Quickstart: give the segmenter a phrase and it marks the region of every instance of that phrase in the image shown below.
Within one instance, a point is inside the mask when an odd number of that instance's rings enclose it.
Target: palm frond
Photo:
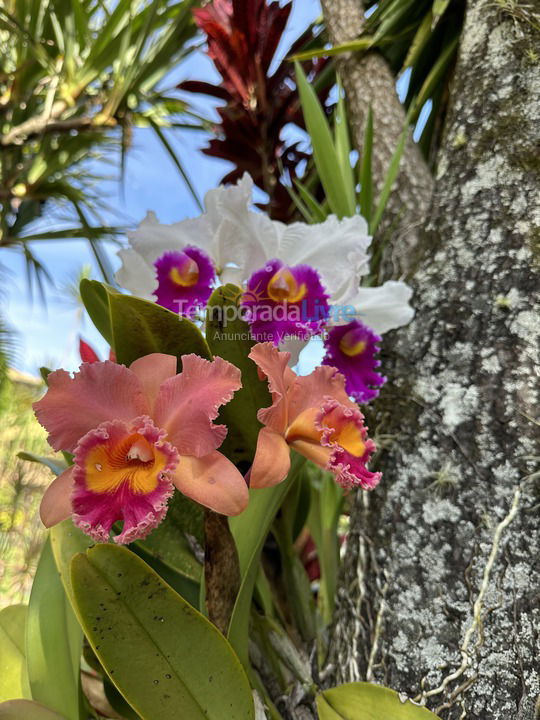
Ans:
[[[0,247],[18,248],[28,260],[30,277],[39,288],[47,274],[32,252],[28,243],[47,238],[41,218],[60,208],[71,219],[72,237],[86,237],[104,277],[110,280],[111,270],[101,242],[119,231],[100,220],[98,213],[99,193],[94,190],[104,180],[94,172],[96,158],[103,163],[112,159],[117,170],[129,149],[132,125],[143,123],[158,130],[180,124],[188,118],[185,104],[170,92],[163,96],[163,80],[169,71],[192,50],[192,41],[197,29],[191,15],[199,0],[162,1],[111,0],[76,2],[72,0],[33,0],[30,13],[26,2],[6,0],[0,10],[0,110],[3,133],[0,137]],[[58,237],[59,229],[53,228],[48,238]],[[178,156],[176,164],[185,177],[181,160]]]

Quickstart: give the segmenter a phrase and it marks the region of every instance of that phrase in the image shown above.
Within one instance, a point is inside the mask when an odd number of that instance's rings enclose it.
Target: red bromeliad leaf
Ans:
[[[228,160],[236,167],[223,178],[223,182],[233,182],[248,171],[256,184],[269,195],[269,201],[265,208],[273,218],[286,221],[291,219],[295,212],[290,196],[283,182],[284,175],[290,183],[298,176],[298,165],[310,157],[298,147],[297,142],[287,144],[282,137],[284,127],[292,123],[304,129],[303,119],[296,89],[293,64],[285,58],[272,73],[270,70],[291,11],[291,3],[282,6],[275,0],[215,0],[202,8],[194,10],[195,22],[207,34],[208,54],[222,78],[221,84],[217,86],[195,80],[186,81],[177,86],[182,90],[205,94],[224,101],[225,105],[218,108],[220,121],[215,128],[215,136],[204,151],[208,155]],[[308,29],[289,49],[286,55],[298,52],[317,37],[312,29]],[[324,59],[304,62],[304,70],[311,83],[325,64]],[[325,102],[330,87],[330,82],[319,94],[321,100]]]
[[[99,357],[92,347],[81,338],[79,338],[79,351],[80,357],[82,362],[92,363],[95,362],[99,362]]]
[[[82,363],[90,363],[99,362],[100,358],[92,347],[81,338],[79,338],[79,352]],[[115,353],[111,347],[109,353],[109,357],[108,359],[112,362],[117,362]]]

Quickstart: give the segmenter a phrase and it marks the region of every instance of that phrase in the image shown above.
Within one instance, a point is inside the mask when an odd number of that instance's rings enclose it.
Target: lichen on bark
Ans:
[[[386,684],[426,703],[445,720],[532,720],[537,717],[540,680],[538,664],[540,621],[539,508],[540,428],[539,424],[540,270],[536,247],[540,233],[540,122],[540,63],[532,61],[527,48],[538,46],[539,34],[533,24],[519,23],[490,0],[469,0],[429,220],[422,238],[422,258],[414,278],[416,317],[409,327],[396,333],[385,349],[392,378],[372,418],[372,429],[393,437],[377,460],[385,479],[373,495],[356,497],[334,628],[328,683],[368,679]]]

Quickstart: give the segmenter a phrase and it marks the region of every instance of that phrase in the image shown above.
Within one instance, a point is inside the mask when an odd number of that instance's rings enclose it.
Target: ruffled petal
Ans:
[[[187,245],[183,250],[171,251],[165,253],[154,262],[158,282],[158,286],[155,292],[156,302],[160,305],[172,311],[187,317],[193,316],[197,309],[205,305],[212,292],[215,279],[215,270],[213,262],[207,254],[197,247]]]
[[[345,378],[336,368],[327,366],[319,366],[309,375],[297,377],[289,392],[289,414],[288,418],[289,426],[301,413],[310,408],[320,408],[328,397],[334,398],[344,405],[353,406],[354,404],[348,397],[345,387]]]
[[[186,456],[182,457],[173,477],[173,483],[180,492],[204,506],[222,514],[231,516],[240,514],[247,506],[249,499],[249,493],[245,479],[231,461],[218,451],[213,451],[202,457],[196,457]]]
[[[340,220],[331,214],[323,223],[310,225],[299,222],[288,225],[281,239],[279,249],[276,256],[289,265],[300,264],[307,264],[318,270],[325,286],[331,296],[333,303],[339,302],[356,290],[359,278],[369,272],[369,258],[367,250],[371,242],[366,221],[360,215]]]
[[[120,420],[128,421],[138,416],[148,414],[148,405],[139,380],[135,374],[125,366],[108,361],[103,362],[83,363],[73,377],[64,370],[53,371],[48,377],[48,389],[44,397],[33,405],[38,420],[49,433],[48,442],[56,450],[64,450],[72,452],[80,439],[89,431],[105,421]]]
[[[153,353],[135,360],[131,365],[129,369],[136,375],[140,382],[141,386],[146,398],[148,409],[148,414],[152,417],[154,413],[155,404],[161,384],[169,378],[174,377],[177,373],[177,359],[175,356],[159,353]]]
[[[334,399],[329,398],[320,410],[314,424],[321,433],[321,446],[330,450],[330,456],[326,468],[335,475],[336,482],[345,489],[357,487],[367,490],[373,489],[380,481],[382,474],[368,470],[367,465],[376,448],[374,442],[367,435],[368,428],[364,425],[364,416],[357,407],[346,407]]]
[[[154,262],[166,252],[182,249],[187,240],[182,232],[182,223],[187,224],[194,221],[187,220],[170,224],[164,224],[160,223],[154,212],[148,212],[135,231],[128,231],[127,236],[131,246],[144,260],[149,267],[153,268]]]
[[[413,294],[412,289],[406,283],[399,281],[388,281],[379,287],[362,287],[358,289],[355,295],[349,302],[355,309],[357,318],[363,323],[368,326],[378,334],[382,334],[391,330],[408,324],[414,316],[415,310],[408,304]]]
[[[121,261],[122,265],[115,275],[115,278],[119,286],[128,290],[132,293],[147,300],[153,300],[153,294],[157,286],[157,281],[154,268],[150,262],[149,264],[140,253],[131,248],[119,250],[117,254]]]
[[[380,343],[382,338],[356,319],[349,324],[336,326],[330,330],[325,340],[326,354],[322,363],[336,368],[345,376],[347,393],[359,403],[366,403],[378,396],[379,389],[387,379],[376,371],[382,363],[378,357]]]
[[[73,475],[74,487],[72,498],[74,524],[98,542],[107,542],[113,523],[123,522],[122,532],[113,538],[116,543],[127,543],[143,538],[162,521],[167,511],[167,503],[173,491],[171,476],[177,465],[179,458],[176,448],[162,439],[166,432],[154,426],[149,417],[141,417],[128,424],[118,421],[104,423],[83,437],[75,450]]]
[[[273,486],[284,480],[289,472],[291,463],[289,446],[283,436],[270,428],[264,427],[259,432],[255,456],[250,473],[250,488],[261,488]]]
[[[41,501],[40,508],[40,516],[43,524],[48,528],[53,526],[70,516],[72,512],[71,496],[74,484],[73,477],[73,466],[63,471],[60,475],[56,477],[46,490]]]
[[[262,376],[268,378],[269,388],[273,402],[269,408],[259,409],[257,416],[262,423],[279,433],[283,433],[287,427],[288,421],[287,392],[290,385],[295,381],[296,374],[287,366],[291,355],[287,352],[280,352],[271,342],[256,344],[252,349],[249,356],[257,365]]]
[[[288,266],[278,259],[272,259],[249,277],[245,293],[242,298],[242,305],[245,310],[245,317],[250,326],[252,336],[259,341],[272,341],[277,345],[288,335],[307,338],[320,331],[329,314],[328,295],[317,270],[307,265]]]
[[[233,393],[241,387],[241,373],[235,366],[219,357],[210,362],[194,354],[182,356],[182,372],[162,383],[156,402],[154,415],[157,425],[166,429],[169,441],[175,445],[181,455],[204,456],[221,445],[227,433],[226,425],[215,425],[212,421],[217,417],[219,407],[232,399]]]

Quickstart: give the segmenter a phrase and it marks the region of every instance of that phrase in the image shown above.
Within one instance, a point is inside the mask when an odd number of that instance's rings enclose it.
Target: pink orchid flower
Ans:
[[[258,418],[265,426],[259,434],[256,452],[250,475],[250,487],[259,488],[275,485],[285,478],[290,468],[290,447],[320,466],[332,472],[338,484],[347,489],[354,487],[372,490],[380,481],[381,473],[368,471],[366,465],[375,449],[375,443],[368,438],[363,416],[356,404],[350,400],[345,390],[345,377],[332,367],[320,366],[308,376],[298,376],[287,366],[291,353],[279,351],[271,342],[255,344],[248,356],[258,365],[260,377],[267,378],[273,402],[270,407],[259,410]]]
[[[165,517],[168,501],[175,487],[186,496],[215,511],[227,515],[238,515],[248,504],[248,492],[245,480],[233,464],[217,450],[227,434],[227,427],[213,423],[220,406],[228,401],[241,386],[240,371],[230,363],[218,357],[210,362],[194,354],[182,356],[182,373],[176,374],[176,357],[163,354],[151,354],[136,360],[129,368],[109,361],[84,363],[73,377],[61,368],[48,376],[49,388],[45,396],[33,405],[37,418],[49,433],[48,441],[54,449],[74,453],[74,463],[52,482],[43,497],[40,512],[43,523],[49,528],[72,514],[74,523],[96,541],[108,541],[112,524],[123,520],[122,532],[113,539],[118,543],[127,543],[146,536]]]

